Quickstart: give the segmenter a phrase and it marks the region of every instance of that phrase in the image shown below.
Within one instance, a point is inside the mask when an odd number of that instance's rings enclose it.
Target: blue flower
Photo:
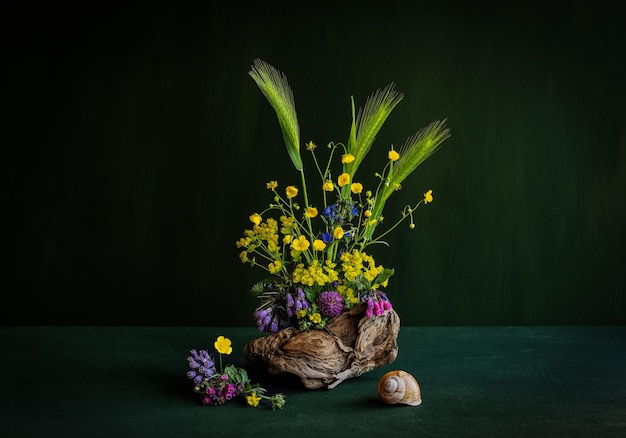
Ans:
[[[326,244],[328,244],[332,241],[333,237],[331,233],[327,232],[323,233],[322,232],[321,237],[322,241]]]
[[[337,203],[332,205],[328,206],[323,210],[322,215],[331,221],[335,220],[339,218],[338,213],[338,207]]]

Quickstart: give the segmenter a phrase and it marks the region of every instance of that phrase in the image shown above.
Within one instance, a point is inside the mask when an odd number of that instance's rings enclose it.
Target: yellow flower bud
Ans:
[[[399,153],[392,149],[391,149],[388,154],[389,161],[390,160],[396,162],[400,157]]]
[[[289,199],[294,198],[298,193],[298,189],[294,186],[288,186],[286,189],[286,194]]]
[[[425,204],[430,203],[433,201],[432,190],[428,190],[424,195],[424,202]]]
[[[313,218],[317,216],[318,215],[318,211],[317,208],[313,207],[308,207],[305,212],[305,216],[309,218]]]
[[[278,185],[277,181],[271,181],[267,183],[266,184],[267,189],[275,189]]]
[[[344,234],[344,232],[342,228],[340,227],[336,227],[333,232],[333,236],[337,239],[339,239],[343,238]]]
[[[323,184],[322,189],[327,192],[332,192],[334,189],[334,185],[332,181],[325,181]]]
[[[344,154],[341,160],[343,164],[347,164],[352,162],[356,159],[355,158],[352,154]]]
[[[257,213],[255,213],[249,216],[249,220],[256,225],[258,225],[261,223],[262,219],[262,217]]]

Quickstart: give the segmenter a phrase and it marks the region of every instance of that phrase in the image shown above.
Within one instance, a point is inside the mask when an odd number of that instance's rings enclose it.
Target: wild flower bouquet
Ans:
[[[311,156],[319,181],[314,187],[319,190],[317,198],[309,192],[300,147],[300,136],[293,95],[285,75],[263,61],[256,59],[249,73],[276,112],[288,153],[295,168],[300,174],[299,185],[293,181],[283,186],[276,180],[267,181],[266,187],[271,193],[272,201],[266,208],[249,216],[252,225],[236,243],[241,261],[266,270],[269,277],[254,285],[252,292],[262,302],[254,313],[260,331],[276,332],[287,327],[295,327],[301,330],[322,329],[328,321],[359,303],[367,303],[366,316],[370,318],[382,315],[392,307],[389,298],[381,289],[386,287],[395,270],[377,263],[367,250],[372,244],[385,243],[382,239],[404,221],[409,220],[409,228],[414,228],[413,214],[418,207],[433,201],[432,190],[426,191],[415,204],[405,206],[389,228],[382,230],[384,207],[391,195],[402,188],[402,182],[423,162],[436,151],[449,134],[444,121],[435,121],[409,138],[398,151],[391,147],[381,158],[381,171],[374,174],[376,183],[367,188],[357,172],[371,148],[377,134],[391,112],[404,97],[391,84],[372,94],[356,115],[352,98],[352,120],[347,144],[330,142],[327,146],[328,156],[324,164],[319,161],[315,142],[306,143],[306,150]]]
[[[248,405],[256,408],[263,399],[271,402],[272,409],[282,409],[285,404],[285,397],[281,392],[271,396],[265,395],[266,390],[259,385],[252,383],[245,369],[231,364],[223,367],[222,355],[230,355],[232,351],[231,340],[223,336],[219,336],[214,344],[215,348],[219,355],[219,370],[214,357],[205,350],[192,349],[187,359],[190,370],[186,374],[194,383],[194,392],[202,395],[202,402],[206,405],[222,405],[240,396],[244,396]]]

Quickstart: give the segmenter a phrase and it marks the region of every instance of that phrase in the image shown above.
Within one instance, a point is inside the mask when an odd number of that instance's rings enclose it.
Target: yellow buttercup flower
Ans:
[[[360,183],[355,183],[351,184],[351,189],[352,193],[356,194],[360,194],[362,192],[363,188],[362,184]]]
[[[305,212],[305,216],[309,218],[313,218],[317,216],[318,215],[318,211],[316,207],[308,207]]]
[[[297,318],[301,319],[302,318],[305,316],[306,316],[306,310],[302,309],[300,311],[299,309],[296,313]]]
[[[286,244],[290,244],[292,241],[293,236],[291,235],[285,235],[283,238],[283,243]]]
[[[393,149],[389,151],[388,156],[389,160],[396,162],[400,157],[399,153]]]
[[[330,192],[332,192],[334,189],[334,185],[332,181],[325,181],[322,187],[323,191]]]
[[[344,232],[342,228],[340,227],[336,227],[333,232],[333,236],[337,239],[339,239],[343,238],[344,234]]]
[[[344,154],[342,157],[341,161],[343,164],[347,164],[352,162],[356,159],[355,158],[352,154]]]
[[[370,210],[366,210],[364,213],[365,217],[368,218],[372,215],[372,212]]]
[[[305,236],[301,235],[291,243],[291,248],[297,251],[305,251],[309,248],[310,244],[310,243],[306,238]]]
[[[271,181],[267,183],[266,184],[267,189],[275,189],[278,185],[277,181]]]
[[[255,213],[249,216],[250,221],[256,225],[258,225],[261,223],[262,219],[261,215],[257,214],[259,213]]]
[[[350,183],[350,176],[349,174],[344,172],[338,178],[338,185],[341,187],[345,186],[346,184]]]
[[[428,190],[424,195],[424,201],[427,205],[427,203],[431,203],[433,201],[432,190]]]
[[[294,186],[290,186],[286,187],[286,194],[289,199],[294,198],[298,193],[298,189]]]
[[[253,392],[246,396],[247,403],[251,406],[256,407],[257,407],[259,403],[262,398],[255,393],[257,392]]]
[[[313,248],[317,251],[321,251],[325,249],[326,245],[322,240],[318,239],[316,239],[313,243]]]
[[[232,353],[231,340],[223,336],[219,336],[216,341],[214,345],[219,354],[224,354],[228,355]]]

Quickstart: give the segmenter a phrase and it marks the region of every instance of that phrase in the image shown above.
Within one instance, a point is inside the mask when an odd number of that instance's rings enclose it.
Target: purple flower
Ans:
[[[286,312],[288,317],[292,317],[294,313],[293,310],[295,306],[295,302],[292,295],[288,292],[286,295]]]
[[[193,380],[197,384],[201,383],[203,379],[211,377],[216,372],[214,362],[206,350],[202,350],[198,351],[194,349],[190,351],[191,355],[187,358],[189,366],[192,370],[187,373],[188,378]]]
[[[338,292],[334,291],[326,291],[321,293],[320,293],[317,299],[317,304],[322,314],[331,318],[335,317],[342,313],[344,307],[344,303],[343,298]]]
[[[392,309],[392,305],[385,294],[379,291],[372,291],[367,296],[362,298],[362,302],[367,298],[367,308],[365,314],[366,317],[370,318],[374,316],[381,316],[385,314],[385,312]]]
[[[366,317],[368,318],[372,318],[373,316],[374,303],[372,299],[370,297],[367,302],[367,308],[365,314]]]

